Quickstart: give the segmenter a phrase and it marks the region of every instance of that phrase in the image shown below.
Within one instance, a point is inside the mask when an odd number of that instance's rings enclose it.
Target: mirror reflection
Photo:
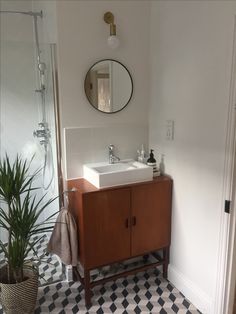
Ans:
[[[111,59],[106,59],[108,60],[103,60],[96,63],[91,67],[87,73],[85,80],[84,86],[86,95],[88,100],[93,107],[100,111],[107,113],[114,113],[119,111],[123,109],[129,102],[132,96],[133,89],[133,85],[131,76],[129,72],[125,66],[119,62]]]

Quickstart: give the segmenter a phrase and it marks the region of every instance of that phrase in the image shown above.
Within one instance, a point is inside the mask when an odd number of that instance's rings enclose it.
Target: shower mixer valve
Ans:
[[[48,127],[48,124],[43,122],[41,122],[38,124],[39,128],[33,132],[34,137],[36,137],[38,138],[41,145],[43,145],[48,144],[51,133],[50,135],[50,131]]]

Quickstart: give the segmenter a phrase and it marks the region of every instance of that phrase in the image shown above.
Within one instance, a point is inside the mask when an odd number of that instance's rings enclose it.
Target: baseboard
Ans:
[[[168,270],[168,280],[179,290],[180,290],[191,303],[204,314],[214,314],[212,311],[212,301],[210,297],[191,281],[187,278],[179,271],[174,267],[171,265],[169,265]]]

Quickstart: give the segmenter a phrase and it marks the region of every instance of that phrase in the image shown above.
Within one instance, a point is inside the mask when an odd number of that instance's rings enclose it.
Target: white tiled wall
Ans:
[[[115,154],[121,159],[132,158],[136,159],[137,155],[137,149],[140,149],[142,143],[147,151],[148,149],[148,125],[136,125],[120,124],[114,126],[75,128],[64,128],[64,139],[66,162],[66,179],[70,179],[74,178],[83,177],[83,172],[82,165],[85,163],[105,161],[108,160],[108,145],[112,143],[115,147]]]

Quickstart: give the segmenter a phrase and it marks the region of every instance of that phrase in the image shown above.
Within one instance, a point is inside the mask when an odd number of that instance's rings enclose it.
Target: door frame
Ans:
[[[212,313],[217,314],[224,314],[222,313],[232,314],[232,307],[234,296],[234,290],[236,279],[236,268],[234,265],[233,261],[236,256],[236,226],[235,222],[236,216],[236,192],[234,192],[236,188],[236,16],[234,16],[234,25],[233,46],[232,61],[229,98],[228,111],[227,128],[225,152],[224,174],[223,183],[222,204],[221,221],[219,237],[219,246],[216,287]],[[225,200],[230,200],[230,214],[225,213],[224,208],[225,204]]]

